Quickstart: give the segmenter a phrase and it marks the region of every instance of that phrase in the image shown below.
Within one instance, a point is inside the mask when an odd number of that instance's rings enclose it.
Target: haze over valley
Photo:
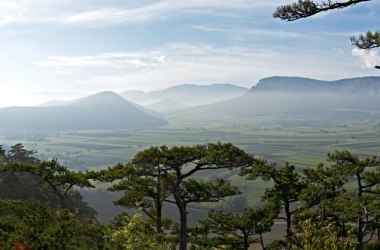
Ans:
[[[216,142],[231,142],[253,154],[262,156],[266,159],[281,162],[287,161],[302,169],[307,166],[313,166],[324,160],[327,153],[339,148],[352,150],[363,155],[376,154],[380,148],[380,100],[379,95],[380,77],[357,78],[328,82],[292,77],[273,77],[260,80],[251,90],[228,85],[212,85],[203,87],[187,85],[176,86],[178,96],[185,99],[198,96],[201,101],[186,105],[178,105],[171,110],[158,108],[154,111],[148,110],[152,105],[143,107],[130,101],[113,92],[103,92],[83,98],[64,102],[51,102],[35,107],[13,107],[0,109],[2,123],[1,138],[4,146],[21,142],[29,148],[38,151],[38,156],[42,159],[56,158],[65,165],[77,170],[87,170],[102,169],[113,164],[127,162],[138,152],[149,147],[165,144],[169,146],[184,145],[191,145]],[[109,196],[103,191],[98,194],[83,192],[84,198],[98,211],[100,220],[107,221],[121,210],[110,205],[106,206],[97,199],[113,200],[116,196]],[[259,202],[258,196],[252,195],[267,187],[260,184],[235,183],[246,191],[245,199],[251,204]],[[153,93],[158,104],[168,99],[167,91]],[[218,176],[224,176],[234,183],[238,179],[236,171],[232,175],[222,171]],[[194,209],[191,221],[204,216],[203,212]],[[208,98],[201,98],[208,95],[214,96],[218,101],[204,105]],[[226,95],[231,88],[240,90],[240,97],[233,93]],[[221,91],[221,86],[226,87],[226,92]],[[193,87],[196,91],[188,91]],[[171,102],[182,100],[179,98]]]
[[[188,85],[181,85],[160,91],[144,93],[148,97],[139,96],[139,100],[158,101],[144,107],[132,101],[122,97],[123,93],[103,92],[86,97],[63,102],[55,101],[34,107],[12,107],[0,109],[0,116],[2,123],[0,131],[4,146],[21,141],[30,148],[36,150],[43,159],[56,157],[72,168],[82,170],[96,168],[130,160],[133,155],[144,148],[161,145],[192,145],[220,141],[231,142],[246,149],[251,153],[265,156],[269,160],[288,161],[299,166],[312,165],[324,160],[326,154],[331,150],[342,148],[352,149],[361,154],[370,155],[379,149],[380,107],[380,77],[370,77],[346,79],[331,82],[295,77],[269,77],[261,80],[249,90],[230,84],[215,84],[206,86]],[[193,103],[188,102],[191,98],[195,98]]]
[[[59,132],[81,130],[119,130],[157,128],[168,124],[168,119],[190,119],[194,122],[202,123],[203,119],[230,118],[236,119],[266,115],[287,116],[319,117],[323,119],[329,118],[335,120],[362,117],[378,117],[380,109],[380,77],[369,77],[346,79],[334,81],[321,81],[312,79],[296,77],[270,77],[261,80],[249,90],[245,88],[230,84],[196,85],[185,84],[154,92],[125,91],[119,94],[112,92],[102,92],[86,97],[69,101],[54,100],[35,107],[9,107],[0,109],[0,117],[2,121],[1,130],[5,136],[7,131],[17,132],[26,130],[33,131]]]

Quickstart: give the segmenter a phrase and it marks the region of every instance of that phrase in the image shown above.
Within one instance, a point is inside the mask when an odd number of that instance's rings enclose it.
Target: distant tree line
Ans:
[[[189,147],[154,147],[141,151],[129,163],[116,165],[103,170],[82,172],[73,171],[59,164],[57,160],[41,161],[34,157],[35,151],[26,150],[22,144],[15,144],[7,151],[0,147],[0,249],[10,249],[19,243],[29,249],[176,249],[247,249],[256,242],[263,249],[380,249],[380,161],[377,157],[361,158],[347,151],[338,151],[328,154],[329,165],[320,164],[313,168],[305,168],[301,173],[289,164],[280,166],[249,154],[231,144],[216,143]],[[207,180],[194,177],[196,173],[208,170],[213,171],[218,169],[240,169],[240,175],[248,180],[255,180],[259,178],[273,184],[262,194],[262,207],[246,207],[242,213],[223,211],[210,211],[208,217],[193,228],[187,225],[188,203],[217,202],[224,198],[242,193],[239,189],[223,179]],[[100,224],[95,217],[95,212],[82,201],[78,188],[92,188],[95,180],[111,184],[109,191],[123,191],[125,195],[113,203],[117,205],[135,209],[135,215],[121,214],[108,224]],[[266,243],[263,236],[281,221],[286,225],[283,239]],[[178,223],[162,216],[162,210],[165,203],[175,204],[180,215]]]

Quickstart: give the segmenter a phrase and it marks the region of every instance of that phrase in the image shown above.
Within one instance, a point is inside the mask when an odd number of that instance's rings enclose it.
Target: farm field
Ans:
[[[261,156],[268,160],[276,162],[280,165],[288,162],[300,170],[304,167],[311,167],[325,161],[327,153],[336,150],[349,150],[363,156],[380,155],[380,132],[376,126],[380,123],[378,118],[344,120],[310,119],[299,117],[288,117],[260,116],[253,118],[241,118],[237,119],[225,118],[206,118],[201,121],[190,118],[192,117],[183,118],[169,117],[169,125],[160,128],[122,131],[75,131],[51,134],[40,141],[13,139],[4,136],[0,138],[2,144],[9,145],[21,142],[28,148],[38,151],[38,155],[41,159],[56,158],[67,167],[83,171],[88,169],[95,170],[105,168],[114,164],[127,162],[138,152],[152,146],[166,145],[171,146],[188,146],[198,144],[221,142],[230,142],[255,155]],[[200,178],[224,177],[240,188],[247,205],[254,206],[260,202],[260,195],[271,185],[260,180],[246,181],[235,171],[204,172]],[[215,204],[207,204],[197,208],[215,208]],[[92,199],[96,196],[89,194],[84,196]],[[229,206],[236,201],[226,200]],[[98,185],[99,190],[105,189],[104,185]],[[108,209],[114,209],[110,202]],[[93,205],[99,204],[99,201],[94,201]],[[102,208],[105,212],[108,208]],[[90,199],[89,204],[93,204]]]
[[[308,166],[314,166],[325,159],[327,152],[346,149],[361,155],[377,155],[380,151],[380,129],[375,127],[380,123],[380,119],[334,120],[309,119],[297,117],[282,117],[260,116],[255,118],[223,119],[211,118],[207,120],[195,121],[190,118],[169,118],[169,125],[155,129],[148,129],[121,131],[75,131],[50,134],[40,141],[23,140],[19,138],[14,139],[4,136],[0,137],[2,144],[9,145],[22,142],[27,148],[37,150],[40,158],[48,158],[55,157],[70,168],[84,170],[88,168],[95,169],[121,162],[125,162],[129,160],[138,152],[152,146],[166,145],[171,146],[188,146],[198,144],[221,142],[230,142],[253,154],[262,156],[266,159],[282,163],[286,161],[299,167]]]

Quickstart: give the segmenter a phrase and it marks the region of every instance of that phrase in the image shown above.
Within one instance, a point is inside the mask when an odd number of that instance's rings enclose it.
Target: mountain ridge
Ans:
[[[250,93],[260,91],[268,91],[291,92],[312,92],[316,91],[321,92],[336,92],[348,94],[362,94],[366,93],[368,94],[372,93],[376,94],[380,94],[380,77],[375,76],[361,77],[341,79],[332,81],[328,81],[318,80],[310,78],[298,77],[274,76],[261,79],[257,84],[251,88]]]
[[[121,129],[140,128],[161,126],[167,124],[165,120],[148,114],[142,110],[136,107],[114,92],[102,92],[69,102],[62,106],[38,107],[16,107],[0,108],[1,130],[10,130],[50,130],[55,131],[97,129]]]
[[[247,88],[227,83],[217,83],[213,84],[207,85],[185,84],[182,84],[174,86],[161,90],[144,92],[145,91],[125,91],[119,94],[127,100],[131,101],[143,106],[147,106],[152,104],[157,103],[163,100],[172,100],[176,102],[181,103],[188,106],[196,106],[201,105],[208,104],[226,99],[228,99],[243,95],[250,90]]]
[[[197,107],[193,107],[171,113],[172,117],[189,117],[193,119],[212,116],[225,117],[253,117],[259,115],[283,115],[322,116],[333,118],[344,110],[348,111],[361,110],[362,113],[370,112],[380,113],[380,77],[363,77],[343,79],[334,81],[322,81],[309,78],[295,77],[281,77],[277,76],[262,79],[246,94],[240,97],[235,98]]]

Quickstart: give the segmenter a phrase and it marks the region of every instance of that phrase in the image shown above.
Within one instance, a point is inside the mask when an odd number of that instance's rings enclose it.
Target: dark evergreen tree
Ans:
[[[259,177],[268,182],[270,181],[274,183],[273,187],[266,190],[262,198],[266,202],[279,206],[279,210],[284,210],[285,217],[280,215],[278,218],[284,220],[286,223],[286,234],[285,239],[287,243],[287,249],[292,248],[292,220],[294,215],[300,208],[297,204],[299,200],[298,197],[305,185],[301,181],[301,175],[295,171],[294,166],[287,164],[281,168],[277,168],[275,163],[270,164],[264,161],[260,163],[250,168],[242,169],[240,174],[248,177],[246,179],[253,180]]]
[[[181,250],[186,249],[187,243],[187,207],[189,203],[196,202],[216,202],[225,197],[234,195],[239,193],[238,189],[223,180],[209,181],[198,180],[191,178],[194,174],[200,171],[216,169],[232,169],[253,164],[251,156],[240,149],[230,144],[218,144],[199,145],[192,147],[175,147],[169,148],[165,146],[155,147],[139,152],[132,161],[130,165],[128,164],[118,170],[112,171],[126,171],[122,175],[127,176],[126,172],[132,172],[143,178],[134,179],[128,178],[115,186],[113,187],[119,190],[126,189],[126,195],[118,202],[128,205],[133,205],[134,202],[139,201],[145,208],[154,204],[155,212],[155,218],[159,218],[162,207],[162,202],[170,202],[177,206],[180,216],[179,243]],[[142,187],[142,185],[149,183],[148,187]],[[131,185],[123,185],[129,182]],[[140,188],[141,193],[137,193]],[[132,165],[132,169],[128,168]]]
[[[263,238],[263,233],[270,231],[274,219],[277,215],[276,209],[271,205],[267,206],[267,207],[255,209],[247,209],[241,214],[235,214],[228,212],[213,211],[209,212],[209,218],[200,222],[201,226],[191,229],[191,242],[194,243],[202,248],[210,248],[224,246],[224,247],[228,246],[228,249],[237,249],[248,250],[251,244],[259,242],[262,248],[265,249],[265,244]]]
[[[105,231],[103,226],[95,222],[84,222],[79,220],[71,213],[67,210],[56,211],[47,206],[41,204],[35,201],[26,201],[0,200],[0,249],[9,249],[18,243],[25,246],[28,249],[65,249],[67,250],[104,249],[103,238]]]
[[[128,208],[142,209],[145,215],[154,221],[158,233],[163,233],[164,228],[168,228],[171,224],[171,220],[167,218],[163,218],[162,215],[163,204],[171,194],[167,182],[163,176],[159,161],[161,159],[157,156],[158,148],[151,148],[135,156],[131,163],[123,165],[121,164],[111,167],[106,170],[102,170],[96,173],[98,181],[109,182],[117,181],[107,190],[114,191],[124,191],[124,196],[118,200],[113,202],[115,205],[124,206]]]
[[[8,152],[4,153],[5,159],[0,166],[0,199],[25,200],[36,200],[57,209],[64,207],[68,208],[74,213],[85,219],[93,219],[96,213],[95,210],[87,206],[79,192],[73,186],[82,187],[92,187],[87,175],[79,172],[72,171],[61,165],[55,160],[41,162],[40,160],[34,157],[35,151],[25,149],[22,144],[14,144]]]
[[[326,167],[321,164],[316,168],[308,168],[304,170],[304,175],[303,179],[305,186],[298,198],[311,210],[303,210],[302,213],[298,214],[296,219],[301,227],[305,226],[303,223],[308,220],[310,224],[315,225],[316,229],[315,234],[326,236],[326,232],[322,229],[327,227],[332,228],[331,234],[337,241],[354,238],[357,243],[355,245],[357,249],[363,249],[371,245],[376,235],[378,241],[380,237],[379,229],[380,195],[380,162],[376,157],[360,159],[358,156],[347,151],[338,151],[328,154],[328,159],[332,166]],[[297,240],[303,241],[302,237]]]

